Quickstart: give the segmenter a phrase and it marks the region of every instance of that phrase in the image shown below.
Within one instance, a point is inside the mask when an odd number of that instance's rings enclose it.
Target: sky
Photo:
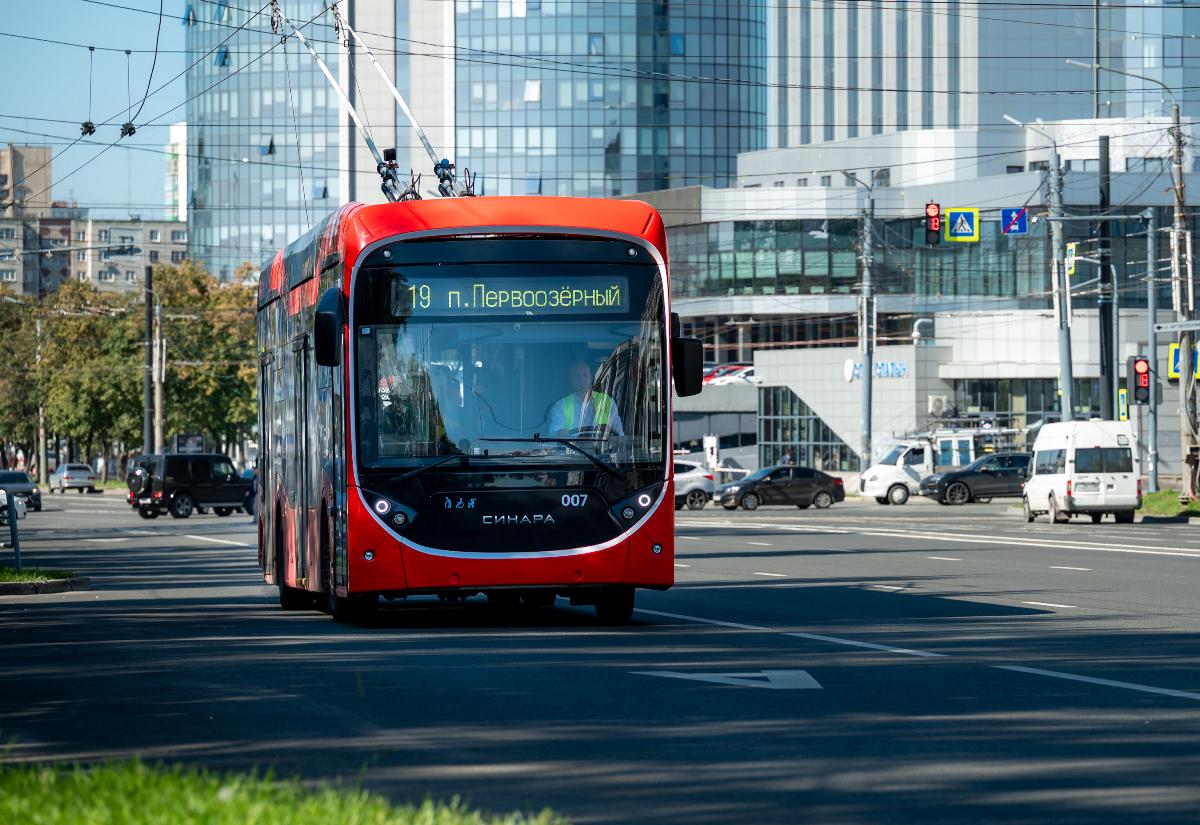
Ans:
[[[159,0],[0,0],[0,77],[5,78],[0,103],[0,143],[50,146],[63,154],[52,161],[55,200],[75,200],[95,217],[161,217],[164,209],[164,168],[169,123],[185,120],[184,29],[181,19],[186,0],[162,0],[163,14],[158,56],[150,94],[136,123],[138,132],[97,157],[103,148],[118,139],[120,125],[126,120],[130,96],[135,113],[146,91],[152,61],[159,7]],[[89,46],[96,46],[90,118],[99,127],[96,134],[70,148],[64,148],[80,134],[79,124],[89,118]],[[37,37],[82,44],[78,46],[54,45],[8,36]],[[126,49],[133,51],[128,60],[128,87]]]

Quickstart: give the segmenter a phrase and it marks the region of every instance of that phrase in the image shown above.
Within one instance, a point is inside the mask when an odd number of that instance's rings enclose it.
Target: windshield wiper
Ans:
[[[398,483],[415,477],[435,468],[457,460],[462,462],[464,468],[469,466],[469,459],[467,455],[455,455],[447,456],[434,462],[423,465],[407,472],[389,479],[389,483]]]
[[[551,443],[563,445],[575,451],[589,460],[597,466],[614,477],[624,481],[626,477],[617,468],[590,452],[577,445],[575,440],[585,440],[596,441],[600,439],[574,439],[554,437],[545,437],[538,434],[531,438],[482,438],[481,441],[490,442],[535,443]]]

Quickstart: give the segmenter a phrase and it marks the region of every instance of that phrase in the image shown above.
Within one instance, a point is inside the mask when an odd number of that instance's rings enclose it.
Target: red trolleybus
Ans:
[[[346,205],[275,257],[261,275],[259,298],[259,559],[268,582],[277,585],[282,608],[320,607],[341,621],[362,618],[384,599],[428,595],[454,601],[482,593],[498,604],[549,605],[557,594],[595,607],[602,622],[625,622],[632,614],[635,588],[667,589],[673,582],[671,387],[684,396],[700,391],[701,342],[680,338],[670,308],[663,222],[654,208],[632,201],[512,197]]]

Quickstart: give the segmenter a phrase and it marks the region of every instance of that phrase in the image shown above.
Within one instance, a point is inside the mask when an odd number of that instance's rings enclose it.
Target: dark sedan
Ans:
[[[924,496],[931,497],[943,504],[961,505],[974,501],[984,501],[1000,497],[1020,497],[1032,456],[1030,453],[1005,453],[986,456],[961,469],[931,475],[922,480],[920,492]]]
[[[40,489],[27,473],[19,471],[0,471],[0,489],[6,490],[25,500],[28,509],[41,512],[42,506],[41,493]]]
[[[843,480],[810,468],[784,465],[764,468],[718,490],[716,497],[725,509],[732,510],[740,506],[747,510],[754,510],[763,505],[794,505],[802,509],[813,506],[821,510],[845,499]]]

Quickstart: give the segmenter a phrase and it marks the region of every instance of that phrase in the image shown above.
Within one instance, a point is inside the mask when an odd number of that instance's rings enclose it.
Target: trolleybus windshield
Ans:
[[[666,380],[663,349],[664,315],[661,281],[657,268],[646,264],[507,263],[449,264],[363,268],[355,285],[354,360],[356,387],[355,420],[359,469],[401,472],[428,465],[428,472],[456,471],[465,464],[492,472],[527,472],[538,467],[662,471],[666,454]],[[463,456],[466,462],[441,461],[443,456]]]

